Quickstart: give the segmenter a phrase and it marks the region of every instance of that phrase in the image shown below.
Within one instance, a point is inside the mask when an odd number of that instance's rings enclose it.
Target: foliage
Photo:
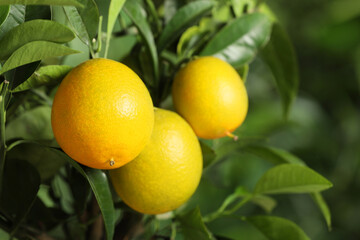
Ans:
[[[273,210],[284,207],[277,203],[278,194],[306,194],[311,196],[331,228],[330,212],[320,192],[333,186],[328,180],[304,164],[307,159],[301,160],[286,150],[273,147],[265,141],[268,134],[264,131],[251,129],[256,123],[255,112],[250,111],[246,124],[237,130],[240,139],[235,143],[232,139],[200,140],[204,157],[204,174],[198,190],[189,202],[173,212],[155,216],[139,215],[128,208],[114,195],[106,172],[81,166],[67,156],[58,146],[51,131],[50,114],[52,100],[58,84],[72,67],[89,58],[106,57],[123,62],[135,70],[149,89],[155,106],[172,109],[170,90],[174,75],[182,65],[197,56],[214,55],[232,64],[246,82],[247,75],[258,70],[251,67],[259,60],[268,67],[282,101],[284,115],[288,116],[296,95],[298,86],[298,70],[295,53],[291,41],[266,4],[256,0],[210,1],[182,1],[168,0],[164,1],[78,0],[17,0],[15,5],[7,5],[15,1],[2,1],[0,7],[1,79],[0,112],[0,238],[14,237],[19,239],[49,237],[57,239],[87,239],[91,236],[104,236],[108,239],[154,239],[158,238],[183,239],[239,239],[242,234],[259,240],[261,231],[266,239],[310,239],[307,235],[295,222],[273,214]],[[220,230],[224,224],[244,226],[234,234]],[[250,79],[245,83],[261,86],[268,78],[259,76],[258,79]],[[256,104],[257,99],[249,93],[251,100]],[[259,158],[270,163],[258,164]],[[267,122],[268,127],[271,123],[271,113]]]

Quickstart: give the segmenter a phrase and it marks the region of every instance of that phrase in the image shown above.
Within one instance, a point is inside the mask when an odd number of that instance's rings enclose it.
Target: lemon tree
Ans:
[[[302,159],[268,141],[271,118],[258,117],[252,107],[258,104],[252,94],[262,90],[261,86],[266,82],[278,92],[279,101],[276,106],[281,112],[272,107],[267,111],[280,117],[279,122],[287,122],[298,88],[298,68],[292,43],[271,9],[262,1],[209,1],[91,0],[0,0],[0,239],[239,239],[244,236],[248,239],[311,239],[309,235],[296,220],[277,214],[277,209],[295,212],[289,205],[282,205],[283,194],[289,194],[288,199],[301,195],[310,195],[330,230],[331,214],[321,191],[331,188],[333,183],[306,165],[307,159]],[[260,67],[268,69],[266,74],[257,74],[260,61]],[[310,216],[301,216],[303,222]]]

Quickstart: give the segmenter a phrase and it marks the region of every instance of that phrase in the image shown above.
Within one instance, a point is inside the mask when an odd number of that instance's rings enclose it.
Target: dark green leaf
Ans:
[[[144,40],[147,47],[151,55],[154,74],[155,79],[159,79],[159,68],[158,57],[153,35],[150,27],[147,21],[146,17],[144,17],[139,9],[141,9],[141,5],[134,1],[127,1],[125,5],[124,6],[124,10],[125,12],[135,24]]]
[[[35,88],[46,85],[46,86],[59,84],[62,80],[72,68],[71,66],[61,65],[50,65],[42,67],[33,74],[24,82],[13,90],[12,92],[19,92]]]
[[[82,7],[82,4],[75,0],[1,0],[0,3],[0,5],[21,4],[24,5],[68,5]]]
[[[25,21],[29,21],[38,19],[42,19],[51,20],[52,15],[51,10],[51,6],[35,5],[27,5],[26,8]]]
[[[288,36],[281,26],[276,23],[273,27],[271,37],[269,42],[263,50],[261,55],[262,57],[268,65],[275,79],[277,86],[279,92],[282,99],[284,115],[287,116],[290,109],[292,103],[296,96],[299,83],[298,71],[298,67],[294,49],[290,40]]]
[[[23,143],[25,144],[20,144],[11,149],[7,154],[7,159],[16,159],[25,160],[31,163],[38,171],[42,180],[46,180],[52,177],[57,173],[61,166],[62,166],[67,162],[57,154],[54,149],[45,146],[37,143]]]
[[[214,239],[211,233],[207,228],[202,220],[202,217],[200,211],[198,207],[197,207],[192,210],[182,215],[177,217],[177,219],[180,223],[180,230],[183,234],[185,237],[185,239],[192,240],[212,240]]]
[[[55,43],[43,41],[35,41],[26,44],[15,51],[5,63],[2,68],[0,74],[1,74],[15,68],[26,64],[44,59],[51,57],[63,56],[78,53],[80,52],[69,48]]]
[[[203,161],[203,168],[205,168],[212,164],[212,162],[216,159],[216,155],[214,150],[207,145],[207,144],[202,141],[200,141],[201,151],[202,149]]]
[[[13,159],[5,161],[5,166],[2,184],[2,192],[0,196],[0,206],[1,212],[5,213],[8,218],[12,220],[13,224],[12,229],[14,231],[28,213],[36,198],[37,193],[39,189],[40,181],[40,177],[38,173],[31,164],[25,161]],[[22,200],[20,205],[18,200]]]
[[[314,201],[319,208],[326,222],[327,226],[329,230],[330,232],[332,227],[331,218],[331,213],[327,204],[321,194],[322,193],[312,193],[311,195]]]
[[[322,176],[313,170],[305,166],[294,164],[281,164],[270,169],[263,175],[256,185],[254,192],[256,194],[271,194],[294,193],[309,193],[318,192],[332,187],[332,183]]]
[[[28,79],[35,71],[38,67],[41,61],[37,61],[27,64],[23,65],[12,70],[8,72],[7,73],[8,76],[6,77],[10,82],[10,86],[9,86],[11,90],[15,88],[22,83]]]
[[[16,50],[27,43],[34,41],[47,41],[59,43],[65,43],[71,41],[75,37],[72,31],[65,26],[61,24],[54,21],[46,20],[41,20],[40,19],[26,22],[17,26],[6,33],[4,37],[0,41],[0,45],[4,48],[0,53],[0,60],[5,60]]]
[[[197,2],[192,2],[179,9],[173,17],[166,26],[161,35],[158,42],[158,47],[160,52],[180,36],[181,33],[189,26],[193,25],[196,21],[200,17],[209,12],[214,5],[214,1],[195,1]]]
[[[70,187],[73,195],[76,200],[74,203],[74,207],[76,212],[79,216],[83,213],[86,208],[87,204],[91,191],[90,185],[89,185],[87,181],[76,169],[72,168],[71,169],[69,177]]]
[[[265,15],[258,13],[254,13],[252,14],[248,14],[233,21],[218,32],[208,43],[200,54],[200,55],[205,56],[212,55],[230,63],[231,64],[236,67],[249,63],[255,56],[260,48],[265,45],[269,38],[271,30],[271,23]]]
[[[270,240],[310,240],[310,239],[301,228],[291,221],[283,218],[272,216],[254,216],[248,217],[245,220],[253,225],[260,231]]]
[[[107,32],[106,45],[105,56],[103,57],[107,58],[107,55],[110,43],[110,39],[115,23],[116,20],[125,2],[125,0],[111,0],[109,8],[108,18],[107,27]]]
[[[6,6],[0,6],[0,28],[1,26],[4,22],[8,16],[10,11],[10,6],[8,5],[4,5]]]
[[[111,240],[113,239],[115,224],[115,210],[109,185],[108,180],[106,174],[102,170],[89,168],[84,166],[80,165],[69,157],[64,153],[60,151],[57,151],[63,158],[68,160],[71,164],[89,183],[96,198],[103,216],[107,236],[107,240]]]
[[[294,164],[305,165],[305,164],[302,160],[288,152],[284,150],[267,146],[263,145],[248,145],[243,148],[244,151],[250,153],[270,162],[276,164],[289,163]]]
[[[67,17],[73,28],[80,40],[86,44],[87,46],[92,47],[92,39],[96,37],[98,29],[99,21],[99,11],[96,4],[93,0],[81,0],[80,2],[85,6],[82,8],[77,8],[73,6],[68,6],[64,7],[65,12]]]
[[[55,198],[59,200],[61,209],[66,213],[70,215],[74,214],[74,204],[75,200],[71,192],[71,190],[69,184],[66,179],[59,174],[52,179],[51,186]]]
[[[7,18],[0,28],[0,38],[7,32],[18,25],[24,22],[25,20],[25,12],[26,7],[22,5],[11,5],[10,7],[10,11]]]
[[[51,140],[54,138],[51,126],[51,106],[40,106],[25,112],[18,117],[9,122],[6,127],[6,136],[7,140],[18,138],[30,140]]]

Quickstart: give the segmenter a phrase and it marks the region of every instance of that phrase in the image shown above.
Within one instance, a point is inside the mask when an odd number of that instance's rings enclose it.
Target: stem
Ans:
[[[251,200],[252,196],[253,195],[249,195],[249,196],[244,197],[241,201],[232,208],[229,210],[225,210],[226,206],[225,202],[218,210],[204,217],[203,218],[203,222],[210,222],[218,218],[219,217],[226,215],[230,215],[232,214],[244,205],[249,201]]]
[[[238,139],[238,136],[231,133],[232,132],[227,131],[226,134],[227,136],[231,138],[235,141],[239,140]]]
[[[9,83],[6,79],[4,81],[1,88],[0,97],[0,194],[1,196],[2,188],[2,180],[6,154],[5,130],[6,114],[6,100],[8,92]]]

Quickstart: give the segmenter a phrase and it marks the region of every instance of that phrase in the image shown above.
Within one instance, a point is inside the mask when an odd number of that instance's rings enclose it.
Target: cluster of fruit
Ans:
[[[175,209],[187,201],[195,191],[201,178],[203,161],[200,145],[197,138],[213,139],[225,136],[233,136],[232,132],[244,121],[248,107],[248,100],[245,87],[238,73],[227,63],[214,57],[202,57],[190,62],[177,73],[173,82],[172,95],[175,109],[181,116],[174,112],[153,107],[150,95],[142,80],[128,67],[116,61],[101,58],[89,60],[74,68],[62,81],[55,96],[52,111],[52,126],[56,140],[65,153],[78,162],[89,167],[100,169],[109,169],[110,178],[117,193],[124,202],[136,211],[148,214],[159,214]]]

